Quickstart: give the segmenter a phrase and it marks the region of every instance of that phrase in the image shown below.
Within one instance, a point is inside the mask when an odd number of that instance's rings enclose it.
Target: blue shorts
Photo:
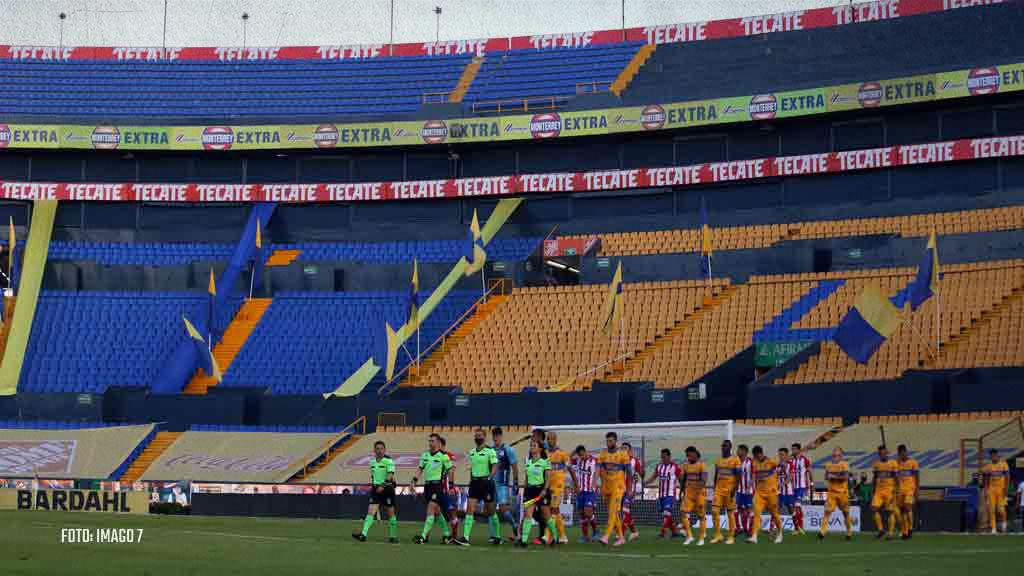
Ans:
[[[495,501],[498,506],[507,505],[512,505],[511,498],[512,490],[509,486],[501,484],[495,484]]]
[[[577,496],[577,509],[582,510],[586,508],[596,508],[597,501],[595,492],[589,491],[587,492],[580,492]]]
[[[624,494],[622,499],[622,503],[621,505],[624,510],[628,510],[633,502],[633,496],[630,494]]]
[[[671,496],[667,496],[665,497],[661,497],[658,501],[659,509],[663,512],[673,513],[675,509],[675,497]]]
[[[794,493],[793,497],[795,502],[799,502],[804,500],[806,496],[806,492],[807,492],[806,488],[793,488]]]
[[[795,501],[795,495],[779,495],[779,504],[788,508],[792,507]]]
[[[753,507],[753,494],[736,493],[736,504],[738,508],[748,509]]]

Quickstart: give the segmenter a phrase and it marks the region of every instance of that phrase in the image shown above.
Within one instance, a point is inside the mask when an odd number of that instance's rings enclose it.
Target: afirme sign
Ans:
[[[116,492],[92,490],[56,490],[44,489],[40,490],[0,489],[0,509],[9,510],[77,511],[84,512],[102,512],[124,514],[148,514],[149,496],[144,492]]]

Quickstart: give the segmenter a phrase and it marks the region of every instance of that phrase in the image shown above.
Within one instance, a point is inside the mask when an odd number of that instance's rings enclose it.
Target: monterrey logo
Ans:
[[[423,126],[420,133],[423,141],[428,144],[436,144],[444,142],[448,136],[448,128],[443,120],[428,120]]]
[[[7,148],[11,140],[11,132],[8,125],[4,124],[0,124],[0,148]]]
[[[530,131],[534,139],[542,139],[556,137],[560,134],[562,127],[562,121],[560,115],[556,112],[548,112],[550,113],[535,114],[530,121]]]
[[[97,126],[93,131],[91,135],[91,141],[94,148],[103,150],[116,149],[120,142],[120,134],[118,128],[114,126]]]
[[[314,145],[318,148],[335,148],[339,140],[339,134],[335,125],[331,124],[320,124],[315,130],[313,136]]]
[[[751,99],[749,107],[749,113],[752,120],[763,120],[775,118],[777,110],[777,101],[774,94],[764,94],[755,96]]]
[[[201,139],[203,148],[207,150],[227,150],[231,148],[234,142],[234,135],[232,129],[226,126],[208,126],[203,131]]]
[[[655,104],[646,106],[641,110],[641,124],[645,130],[656,130],[662,128],[666,119],[666,115],[662,106]]]
[[[967,80],[967,87],[969,92],[972,96],[977,95],[983,95],[995,93],[998,91],[1000,84],[1000,76],[997,68],[992,67],[988,68],[978,68],[970,70]]]
[[[861,106],[865,108],[871,108],[880,106],[883,95],[883,90],[881,85],[877,82],[866,82],[861,85],[858,91],[857,99]]]

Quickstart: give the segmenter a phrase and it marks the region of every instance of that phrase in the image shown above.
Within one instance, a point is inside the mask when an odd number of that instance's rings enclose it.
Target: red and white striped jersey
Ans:
[[[807,478],[811,465],[810,460],[802,454],[789,460],[791,484],[795,489],[809,489]]]
[[[682,473],[681,467],[673,461],[667,464],[663,463],[658,464],[655,471],[658,479],[659,493],[659,498],[674,497],[677,492]]]
[[[741,470],[737,489],[737,493],[741,494],[750,495],[754,494],[754,485],[752,463],[752,459],[748,457],[741,460]]]
[[[642,460],[635,457],[631,457],[630,463],[632,467],[633,480],[631,488],[631,492],[638,494],[643,494],[643,483],[642,479],[644,475],[644,465]]]
[[[575,473],[578,484],[576,488],[576,492],[595,492],[597,469],[597,462],[595,458],[588,455],[585,459],[575,458],[572,460],[571,465]]]
[[[785,463],[781,463],[777,465],[776,470],[779,487],[779,494],[783,496],[793,495],[793,487],[792,480],[790,476],[791,472],[791,466],[789,460]]]

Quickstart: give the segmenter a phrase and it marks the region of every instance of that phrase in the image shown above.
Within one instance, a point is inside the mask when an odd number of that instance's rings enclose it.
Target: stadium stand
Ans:
[[[810,221],[776,224],[714,227],[713,232],[715,250],[754,249],[772,246],[784,241],[880,235],[893,235],[903,237],[927,237],[933,229],[939,235],[957,234],[1021,229],[1024,224],[1024,206],[1006,206],[1006,207],[873,218],[852,218],[837,220]],[[700,250],[700,229],[693,228],[642,232],[602,233],[599,256],[620,256],[696,252]]]
[[[157,457],[141,476],[141,480],[173,480],[184,478],[201,481],[284,482],[332,447],[350,436],[351,432],[338,430],[289,432],[269,431],[250,431],[185,431]]]
[[[52,478],[79,478],[104,479],[110,477],[129,457],[135,448],[154,432],[155,424],[144,424],[116,426],[106,425],[74,427],[49,426],[56,423],[36,422],[36,426],[5,427],[2,436],[6,453],[0,468],[0,475],[9,476]]]
[[[333,391],[374,352],[382,337],[380,333],[385,319],[394,326],[402,325],[406,313],[404,293],[305,293],[285,292],[277,294],[258,325],[225,375],[221,387],[269,387],[273,394],[318,394]],[[448,295],[423,324],[421,340],[425,344],[431,342],[460,317],[479,297],[478,293],[456,291]],[[407,359],[404,354],[400,356],[399,367],[404,366]]]
[[[511,110],[550,109],[560,107],[580,93],[607,92],[625,67],[644,44],[639,42],[593,46],[569,50],[515,50],[487,55],[474,81],[463,99],[474,112],[501,112]]]
[[[451,92],[471,57],[467,55],[452,56],[383,58],[373,60],[230,62],[206,61],[138,62],[69,61],[0,61],[0,81],[3,98],[0,114],[24,116],[55,116],[93,118],[146,117],[150,118],[221,119],[244,117],[307,118],[311,117],[376,116],[414,112],[421,106],[423,93]]]
[[[198,261],[225,261],[231,257],[234,247],[230,244],[203,243],[97,242],[51,241],[49,259],[61,261],[92,261],[107,265],[145,265],[160,266],[183,265]],[[299,262],[327,261],[346,261],[381,264],[392,263],[405,263],[417,259],[422,262],[456,262],[466,251],[464,240],[423,240],[402,242],[324,242],[269,245],[269,252],[292,251]],[[530,255],[543,238],[537,237],[523,238],[495,238],[489,246],[489,253],[494,260],[520,261]]]
[[[148,387],[177,344],[187,339],[181,318],[184,313],[194,322],[205,321],[208,303],[207,296],[194,293],[134,292],[82,292],[44,291],[40,297],[37,316],[33,324],[20,390],[35,392],[86,392],[101,393],[110,386]],[[217,324],[223,326],[233,317],[240,303],[240,298],[231,298],[228,306],[217,311]]]

